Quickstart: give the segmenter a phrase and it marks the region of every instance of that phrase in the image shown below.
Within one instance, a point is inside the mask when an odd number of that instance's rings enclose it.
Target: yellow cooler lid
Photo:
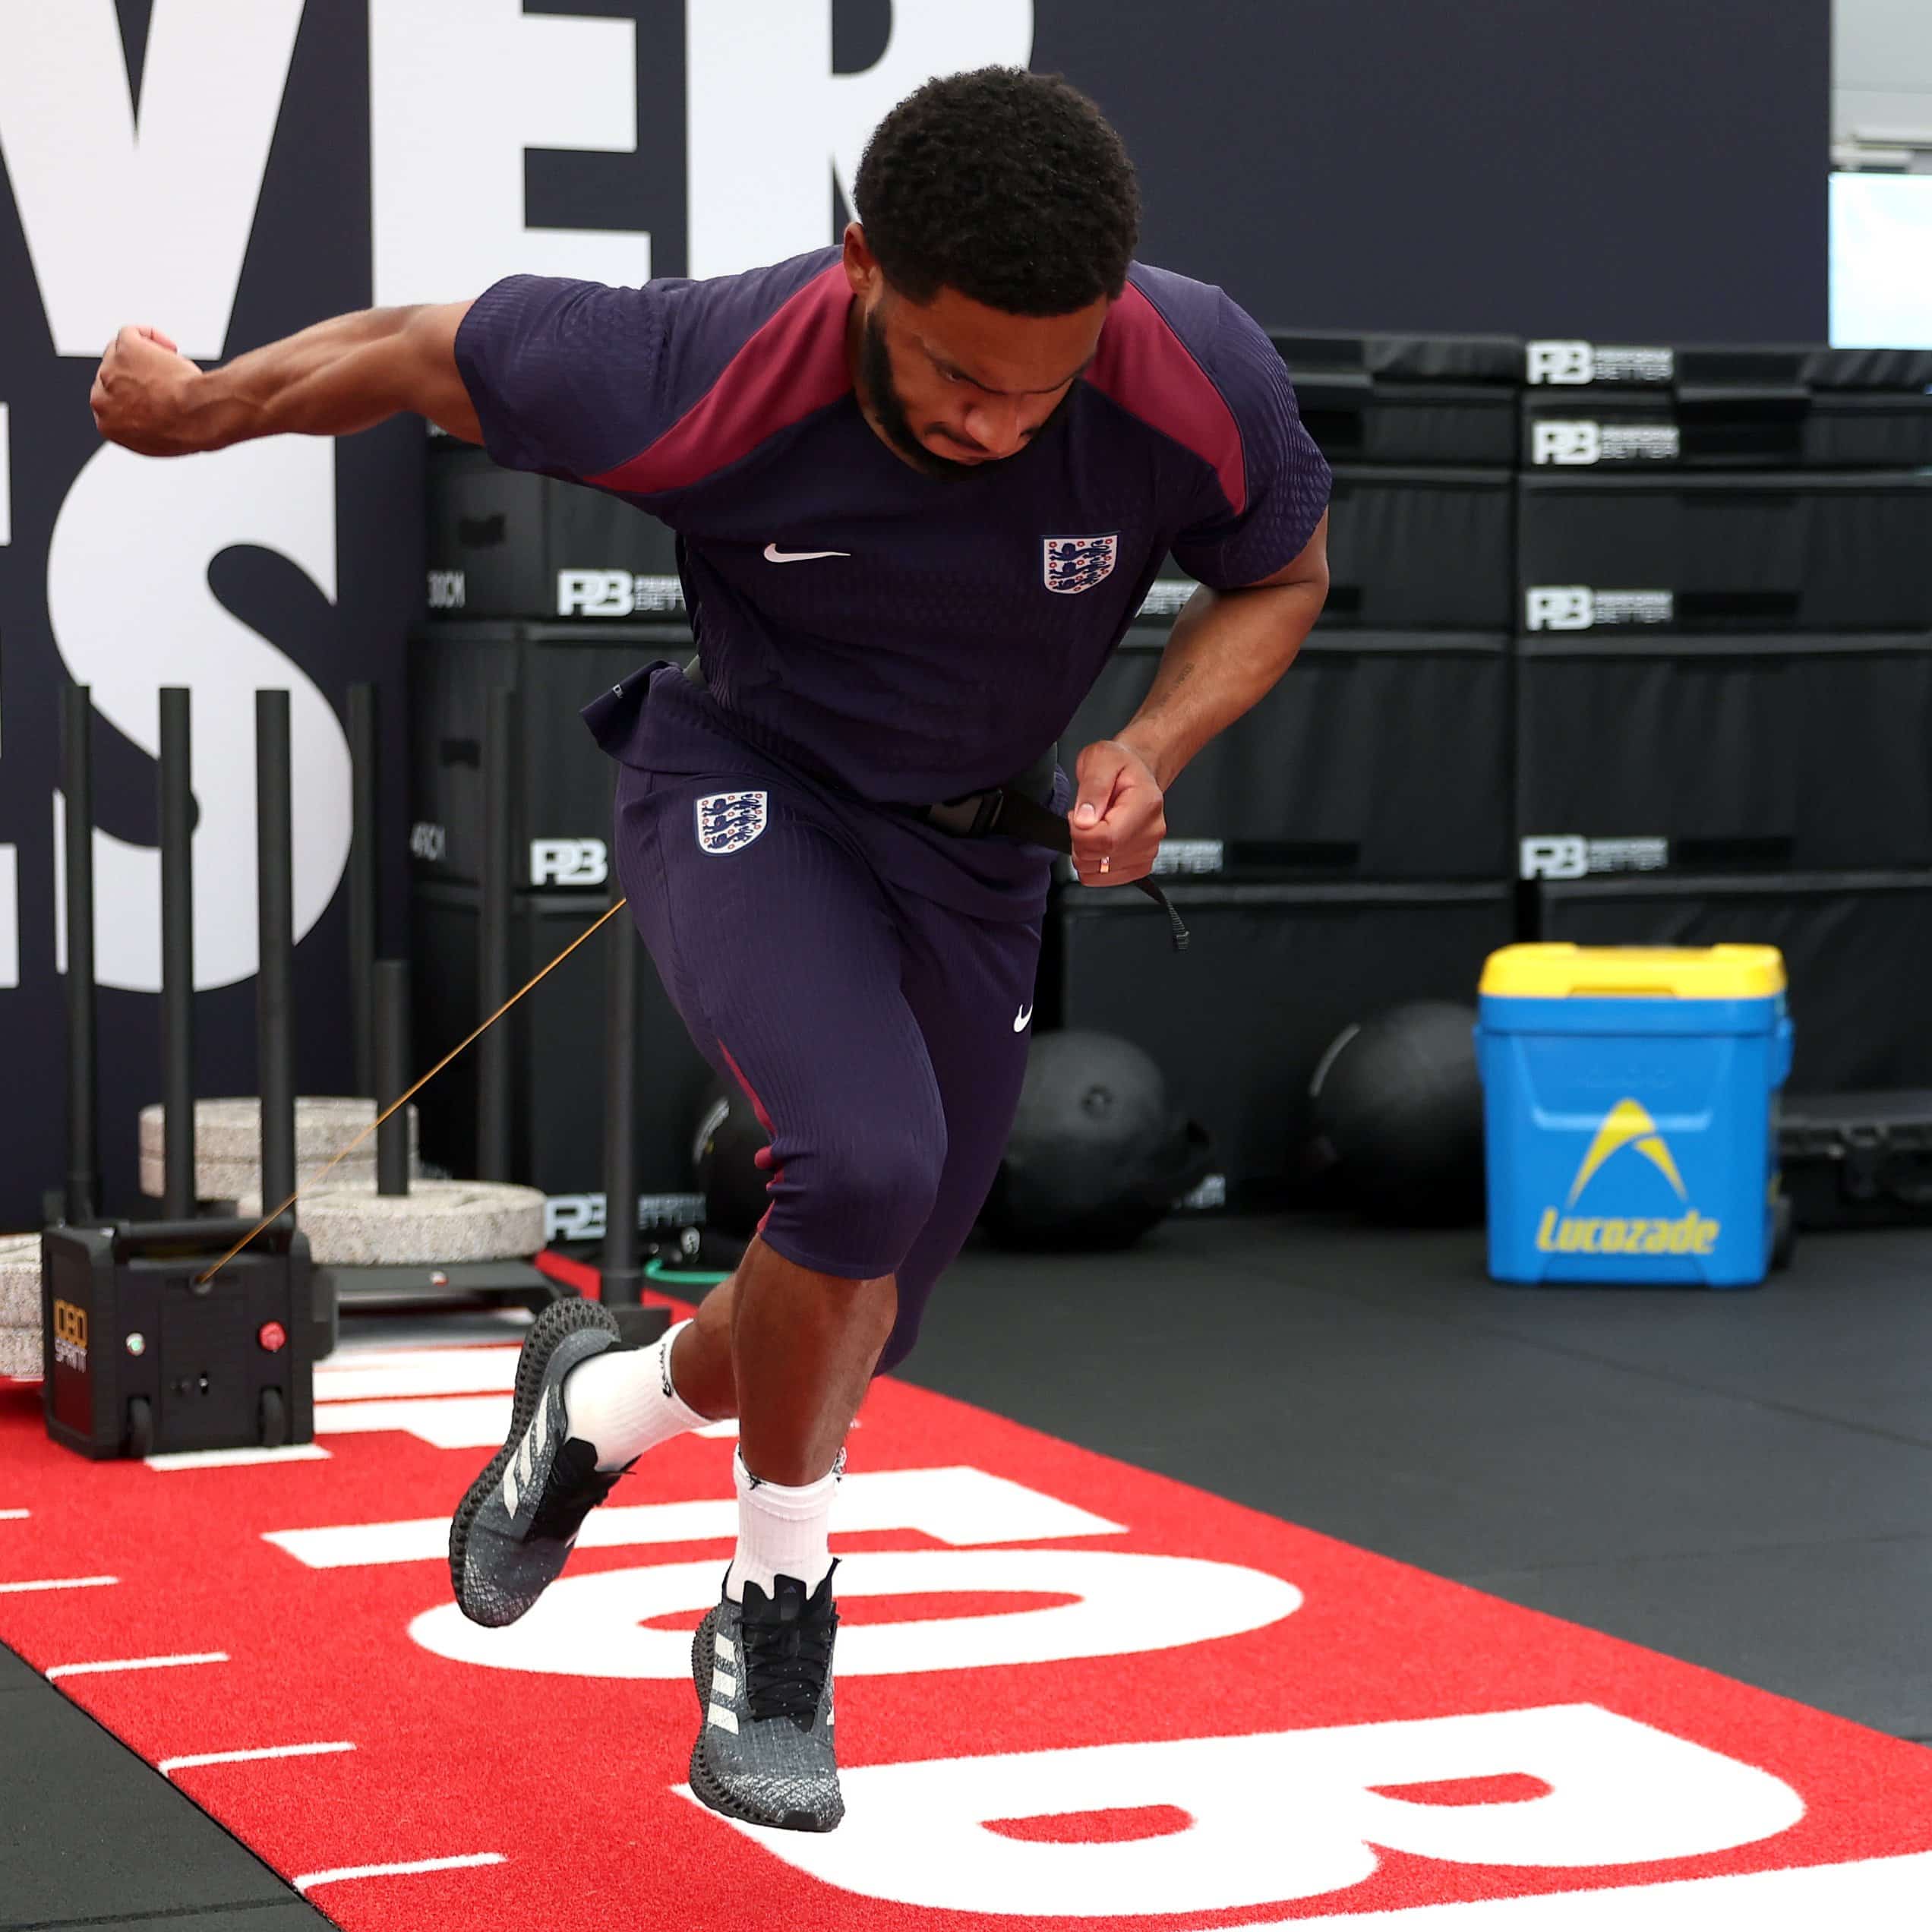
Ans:
[[[1571,943],[1537,943],[1509,945],[1489,955],[1479,989],[1484,995],[1540,998],[1664,997],[1736,999],[1769,997],[1784,992],[1787,984],[1782,954],[1775,946],[1754,945],[1722,945],[1698,949],[1580,946]]]

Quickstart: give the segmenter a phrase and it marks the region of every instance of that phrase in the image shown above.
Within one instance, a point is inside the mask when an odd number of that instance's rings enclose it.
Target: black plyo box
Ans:
[[[1785,391],[1683,387],[1668,390],[1568,393],[1539,389],[1523,398],[1520,460],[1532,469],[1911,469],[1932,463],[1932,395],[1912,393],[1828,391],[1797,387]]]
[[[433,441],[427,466],[428,603],[433,615],[539,619],[565,617],[592,622],[681,614],[684,608],[673,532],[661,522],[617,497],[586,485],[497,466],[482,450],[445,439]]]
[[[1520,478],[1516,564],[1523,629],[1532,632],[1653,624],[1686,632],[1923,630],[1932,625],[1932,472],[1694,473],[1681,471],[1642,475],[1581,472],[1527,473]]]
[[[1596,465],[1616,466],[1911,468],[1932,461],[1932,352],[1845,350],[1779,345],[1610,346],[1583,342],[1545,341],[1526,344],[1522,459],[1526,466]]]
[[[1270,337],[1290,370],[1303,422],[1331,462],[1496,466],[1514,462],[1515,398],[1520,380],[1521,343],[1512,337],[1432,337],[1274,330]]]
[[[1699,947],[1728,942],[1777,945],[1785,957],[1795,1040],[1791,1089],[1810,1093],[1932,1086],[1932,1002],[1927,997],[1924,962],[1932,954],[1932,871],[1611,879],[1545,882],[1537,889],[1541,938],[1590,945],[1631,945]]]
[[[1687,637],[1639,630],[1545,635],[1519,639],[1516,709],[1516,830],[1548,852],[1558,839],[1662,843],[1646,862],[1688,871],[1866,870],[1932,867],[1932,633]]]
[[[601,890],[607,878],[608,844],[613,766],[593,741],[579,712],[590,700],[652,659],[684,660],[694,649],[690,630],[677,620],[606,626],[468,620],[428,623],[413,633],[409,647],[412,875],[420,880],[474,885],[481,877],[485,821],[482,747],[487,693],[492,687],[511,688],[517,696],[511,822],[516,886]]]
[[[1419,999],[1473,1002],[1486,956],[1514,939],[1513,895],[1506,886],[1171,884],[1169,892],[1192,933],[1188,951],[1173,952],[1166,920],[1138,893],[1063,886],[1050,914],[1040,1002],[1055,1024],[1119,1034],[1144,1048],[1162,1068],[1172,1101],[1208,1129],[1233,1201],[1255,1204],[1286,1198],[1307,1179],[1313,1119],[1309,1087],[1321,1057],[1343,1028],[1386,1008]]]
[[[1501,630],[1511,628],[1512,474],[1507,470],[1457,468],[1387,469],[1335,465],[1329,551],[1331,587],[1324,616],[1330,624],[1356,623],[1369,629]]]
[[[1330,586],[1322,620],[1327,627],[1358,626],[1370,630],[1504,631],[1515,627],[1512,576],[1514,472],[1511,469],[1336,464],[1328,542]],[[1164,561],[1140,613],[1143,619],[1173,614],[1196,586],[1170,557]]]
[[[1833,348],[1816,345],[1743,344],[1612,344],[1570,339],[1533,339],[1523,343],[1524,380],[1528,387],[1560,390],[1694,388],[1923,392],[1932,388],[1932,349]]]
[[[1323,623],[1311,636],[1292,669],[1251,712],[1203,748],[1166,794],[1168,838],[1191,843],[1188,869],[1244,877],[1498,880],[1511,870],[1508,639],[1498,634],[1338,630]],[[1161,627],[1136,625],[1110,659],[1062,743],[1062,758],[1070,770],[1081,748],[1121,731],[1148,692],[1167,638]]]
[[[1402,385],[1447,384],[1479,385],[1492,390],[1514,389],[1523,381],[1524,343],[1517,336],[1473,333],[1426,335],[1392,332],[1274,329],[1268,331],[1271,341],[1293,371],[1361,373],[1375,381]]]

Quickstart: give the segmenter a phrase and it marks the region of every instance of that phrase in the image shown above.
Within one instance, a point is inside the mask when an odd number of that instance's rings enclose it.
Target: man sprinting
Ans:
[[[699,655],[690,666],[648,665],[587,708],[586,720],[620,770],[614,846],[619,877],[667,992],[702,1053],[749,1096],[771,1136],[770,1207],[737,1271],[655,1345],[630,1350],[595,1303],[560,1302],[534,1323],[520,1354],[510,1438],[462,1500],[451,1526],[452,1584],[465,1613],[489,1625],[519,1618],[561,1571],[586,1515],[651,1446],[710,1419],[737,1417],[738,1541],[720,1596],[693,1643],[699,1719],[690,1780],[705,1804],[750,1823],[826,1830],[840,1820],[831,1672],[837,1620],[827,1530],[847,1433],[870,1376],[904,1359],[933,1283],[961,1245],[993,1179],[1023,1078],[1051,852],[999,832],[1002,798],[1065,809],[1081,882],[1125,885],[1148,875],[1164,830],[1163,793],[1204,743],[1264,696],[1292,662],[1324,598],[1327,468],[1301,425],[1283,363],[1258,327],[1220,290],[1134,260],[1139,203],[1131,162],[1097,107],[1060,79],[998,68],[930,81],[886,117],[863,157],[843,244],[738,275],[628,288],[513,275],[471,301],[344,315],[203,373],[154,329],[125,328],[106,352],[93,396],[102,433],[145,454],[184,454],[279,432],[341,435],[412,410],[510,466],[582,482],[630,500],[673,527]],[[1176,620],[1150,694],[1116,737],[1080,748],[1070,787],[1053,751],[1169,552],[1201,584]]]

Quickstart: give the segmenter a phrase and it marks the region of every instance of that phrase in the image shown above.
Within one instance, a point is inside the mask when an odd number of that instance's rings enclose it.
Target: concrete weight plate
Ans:
[[[0,1327],[0,1377],[39,1378],[43,1373],[42,1336],[38,1321],[30,1328]]]
[[[40,1239],[39,1235],[0,1236],[0,1328],[33,1328],[37,1335],[41,1318],[40,1280]]]
[[[317,1264],[336,1266],[419,1265],[529,1258],[544,1246],[544,1196],[539,1190],[513,1185],[475,1181],[418,1181],[406,1196],[384,1197],[376,1193],[372,1182],[345,1182],[333,1177],[300,1198],[295,1213]],[[237,1211],[245,1217],[262,1212],[258,1192],[240,1198]]]
[[[254,1097],[199,1099],[196,1103],[196,1193],[199,1201],[232,1201],[257,1189],[259,1182],[259,1101]],[[296,1154],[298,1180],[316,1172],[372,1122],[376,1111],[372,1100],[352,1097],[299,1097],[296,1103]],[[165,1192],[165,1119],[160,1103],[144,1106],[139,1116],[140,1186],[144,1195],[159,1199]],[[376,1142],[372,1134],[329,1177],[373,1182]],[[418,1172],[417,1109],[407,1108],[412,1176]]]

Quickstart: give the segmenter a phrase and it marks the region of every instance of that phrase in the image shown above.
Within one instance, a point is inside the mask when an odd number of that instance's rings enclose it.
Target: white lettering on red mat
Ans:
[[[932,1469],[866,1472],[846,1476],[841,1484],[835,1526],[839,1534],[908,1530],[956,1546],[1120,1534],[1122,1526],[1010,1480],[966,1465]],[[264,1539],[311,1568],[339,1568],[437,1559],[447,1556],[448,1521],[439,1517],[264,1533]],[[580,1548],[733,1539],[737,1534],[737,1505],[727,1496],[660,1504],[603,1507],[587,1518],[576,1546]],[[715,1599],[715,1590],[693,1602],[693,1607],[708,1608]]]
[[[1341,1891],[1372,1876],[1381,1849],[1460,1864],[1571,1869],[1680,1859],[1728,1850],[1786,1830],[1803,1815],[1803,1803],[1787,1784],[1763,1771],[1594,1705],[1577,1704],[1296,1732],[1187,1739],[851,1768],[841,1773],[848,1814],[835,1834],[751,1834],[772,1854],[823,1882],[864,1897],[933,1909],[1091,1918],[1238,1909]],[[1059,1842],[1005,1836],[989,1825],[1080,1811],[1175,1807],[1192,1822],[1164,1836],[1110,1842]],[[1548,1793],[1521,1801],[1445,1806],[1380,1795],[1377,1788],[1516,1773],[1542,1780]]]
[[[1372,1932],[1375,1927],[1394,1928],[1394,1932],[1923,1932],[1932,1895],[1932,1852],[1832,1864],[1774,1870],[1656,1883],[1419,1906],[1372,1914],[1344,1913],[1246,1924],[1240,1932]]]
[[[837,1667],[840,1677],[928,1672],[1151,1653],[1239,1634],[1276,1622],[1300,1607],[1301,1593],[1284,1580],[1245,1567],[1194,1558],[1095,1550],[1002,1550],[857,1553],[842,1558],[838,1583],[841,1600],[901,1596],[1059,1595],[1073,1601],[1005,1613],[851,1626],[840,1634]],[[468,1621],[453,1603],[444,1603],[414,1619],[409,1634],[422,1648],[450,1660],[529,1673],[674,1681],[690,1673],[689,1630],[645,1628],[649,1620],[705,1609],[718,1599],[718,1564],[707,1561],[567,1577],[551,1586],[530,1613],[508,1628],[488,1631]]]
[[[447,1449],[497,1448],[510,1429],[513,1399],[506,1394],[315,1403],[314,1428],[317,1436],[396,1432],[412,1435],[432,1447]],[[692,1432],[709,1439],[736,1439],[738,1427],[736,1419],[726,1419]]]
[[[378,1397],[410,1398],[461,1394],[512,1391],[520,1346],[513,1343],[421,1350],[399,1350],[349,1355],[317,1364],[313,1374],[315,1401],[343,1402]]]

